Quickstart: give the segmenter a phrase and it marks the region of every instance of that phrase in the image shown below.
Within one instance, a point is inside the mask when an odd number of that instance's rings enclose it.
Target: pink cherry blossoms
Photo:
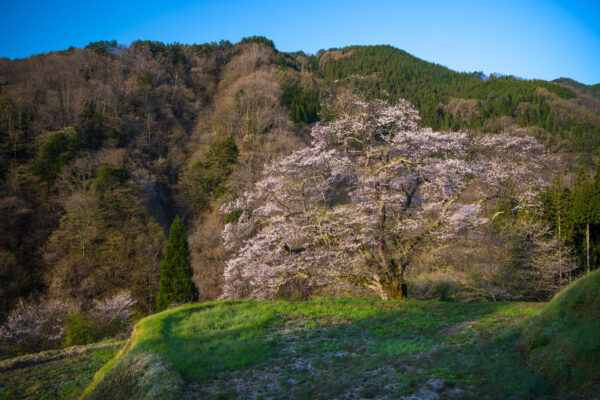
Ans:
[[[238,222],[226,224],[222,235],[232,255],[224,272],[224,298],[246,297],[274,298],[284,283],[301,277],[315,293],[330,293],[358,286],[372,290],[383,298],[404,298],[406,294],[404,272],[425,240],[442,241],[459,237],[467,230],[475,229],[489,220],[481,211],[481,201],[507,190],[520,192],[543,185],[538,172],[549,159],[533,138],[499,135],[479,137],[457,132],[443,133],[417,127],[418,113],[410,103],[403,101],[393,105],[379,99],[369,103],[348,95],[339,101],[336,120],[316,125],[313,129],[311,145],[267,166],[255,188],[224,207],[226,212],[236,210],[241,213]]]

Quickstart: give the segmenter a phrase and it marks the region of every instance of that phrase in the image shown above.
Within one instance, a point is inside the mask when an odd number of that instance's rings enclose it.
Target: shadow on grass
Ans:
[[[237,392],[254,387],[252,381],[275,379],[275,383],[263,382],[262,388],[269,387],[272,392],[264,394],[276,398],[330,398],[359,389],[361,397],[405,396],[415,392],[433,379],[456,398],[527,398],[554,399],[554,391],[551,385],[529,369],[517,344],[520,336],[520,323],[537,310],[539,306],[522,303],[498,303],[470,304],[412,301],[394,302],[360,299],[324,299],[307,302],[259,301],[231,301],[187,306],[150,317],[138,325],[139,335],[131,352],[157,354],[188,382],[202,386],[224,386],[233,398],[252,394]],[[235,389],[227,387],[232,381],[249,380],[248,385]]]

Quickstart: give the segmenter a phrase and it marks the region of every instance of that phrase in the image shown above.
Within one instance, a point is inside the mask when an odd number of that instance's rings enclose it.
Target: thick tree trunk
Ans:
[[[586,226],[586,258],[587,274],[591,273],[590,272],[590,240],[589,223],[587,223]]]
[[[392,256],[385,239],[386,219],[386,210],[385,205],[377,192],[376,199],[378,206],[378,213],[377,252],[380,260],[380,264],[384,271],[384,279],[379,281],[390,300],[402,300],[407,298],[407,286],[404,277],[404,268],[398,264]]]
[[[402,287],[398,279],[389,279],[382,283],[383,289],[385,293],[387,299],[392,300],[403,300],[404,298],[402,292]]]
[[[385,278],[385,280],[380,282],[384,292],[388,299],[393,300],[403,300],[407,299],[407,285],[405,281],[402,273],[398,274],[394,274]]]

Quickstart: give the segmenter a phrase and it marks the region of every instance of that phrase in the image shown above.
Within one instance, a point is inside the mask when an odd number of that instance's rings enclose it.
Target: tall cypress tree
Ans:
[[[189,251],[188,244],[185,234],[185,228],[181,219],[178,215],[174,220],[170,228],[170,232],[164,258],[161,265],[159,288],[156,300],[157,307],[159,311],[164,309],[173,303],[184,303],[198,300],[198,291],[192,280],[193,271],[189,263]]]

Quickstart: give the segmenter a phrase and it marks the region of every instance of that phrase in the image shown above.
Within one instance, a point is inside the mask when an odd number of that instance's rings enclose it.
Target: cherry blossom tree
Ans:
[[[56,346],[64,336],[65,333],[64,324],[69,314],[74,308],[72,305],[59,300],[55,300],[43,301],[38,304],[32,303],[26,303],[21,299],[16,306],[11,312],[2,326],[0,326],[0,338],[19,344],[29,350],[34,351],[39,351]]]
[[[538,176],[549,158],[533,138],[502,135],[476,137],[457,132],[443,133],[417,127],[419,117],[415,108],[405,100],[392,105],[382,100],[367,102],[352,96],[343,96],[330,110],[338,117],[313,128],[311,145],[267,166],[255,188],[224,207],[224,211],[239,214],[239,219],[226,225],[222,234],[226,245],[233,253],[224,272],[224,297],[273,298],[285,283],[300,277],[312,288],[332,288],[344,291],[349,287],[369,288],[385,299],[404,299],[407,293],[404,273],[425,240],[450,240],[488,221],[481,211],[481,202],[509,190],[520,192],[545,184]]]
[[[120,322],[127,321],[133,314],[130,309],[132,307],[137,303],[128,291],[123,291],[102,301],[94,300],[94,305],[89,311],[89,313],[95,320],[101,328],[105,328],[115,321]]]

